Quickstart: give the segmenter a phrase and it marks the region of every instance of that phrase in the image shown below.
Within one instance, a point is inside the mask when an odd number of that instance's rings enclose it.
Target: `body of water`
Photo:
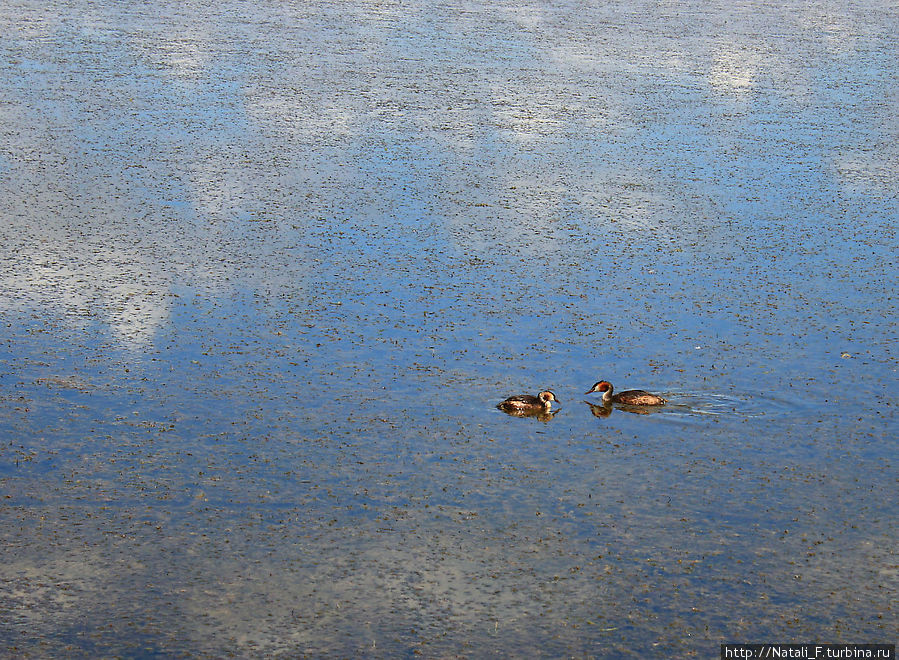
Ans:
[[[516,657],[716,657],[721,642],[895,642],[899,590],[897,464],[899,136],[899,8],[884,0],[808,2],[281,2],[14,0],[0,7],[0,569],[0,654],[18,657]],[[653,411],[604,408],[583,392],[600,379],[663,394],[671,403]],[[551,388],[562,404],[555,415],[517,419],[495,409],[502,398]]]

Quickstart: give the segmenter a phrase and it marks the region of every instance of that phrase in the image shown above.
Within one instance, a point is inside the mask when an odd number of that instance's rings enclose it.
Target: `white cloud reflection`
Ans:
[[[303,94],[301,90],[289,87],[283,88],[264,86],[251,86],[245,92],[247,114],[250,119],[261,126],[289,134],[299,140],[331,142],[336,139],[342,140],[357,134],[364,123],[363,118],[354,108],[339,104],[334,100],[318,101]]]
[[[752,53],[742,50],[724,50],[717,55],[708,76],[708,80],[711,86],[719,91],[740,93],[748,91],[755,87],[758,75],[759,65]]]
[[[147,53],[154,63],[165,68],[179,78],[191,79],[200,76],[211,60],[211,53],[208,45],[194,39],[160,39],[154,41],[150,44],[146,44]]]
[[[28,248],[18,250],[14,260],[0,271],[0,310],[45,310],[62,314],[73,324],[82,325],[97,319],[109,328],[112,336],[127,349],[144,347],[169,320],[169,285],[145,257],[114,248],[92,248],[88,246],[59,250],[59,245],[52,246],[41,240]]]
[[[239,39],[261,28],[238,11],[206,18],[187,5],[167,19],[136,9],[123,42],[96,31],[112,21],[92,15],[89,33],[56,34],[57,23],[22,18],[17,40],[27,43],[56,39],[59,52],[83,46],[114,49],[110,53],[83,48],[95,69],[79,69],[79,60],[40,61],[43,70],[65,69],[41,90],[19,89],[23,101],[0,104],[0,118],[14,136],[4,144],[9,175],[3,184],[6,243],[17,247],[0,271],[0,303],[8,308],[34,304],[96,315],[126,345],[145,345],[168,321],[167,291],[189,271],[198,279],[225,280],[220,250],[237,254],[253,237],[246,221],[249,211],[276,198],[295,216],[283,224],[303,223],[302,208],[277,186],[302,183],[328,220],[335,208],[389,207],[396,201],[379,189],[375,176],[446,199],[446,225],[465,250],[484,251],[499,243],[507,251],[541,254],[553,238],[543,231],[551,221],[596,218],[598,223],[663,231],[659,218],[683,215],[684,194],[664,178],[692,146],[675,127],[661,137],[671,138],[670,148],[639,141],[674,117],[657,88],[689,90],[695,85],[740,100],[770,78],[806,81],[797,61],[777,50],[781,42],[756,49],[739,35],[730,43],[709,43],[707,34],[679,39],[652,31],[668,24],[648,17],[647,32],[617,30],[630,19],[613,7],[586,11],[587,30],[552,8],[540,6],[500,7],[497,15],[486,16],[474,5],[459,13],[401,4],[351,3],[345,7],[293,5],[262,9],[273,38],[268,52]],[[896,188],[895,170],[859,149],[845,151],[833,164],[842,180],[855,187]],[[800,20],[823,31],[824,41],[835,49],[856,30],[847,19],[808,9]],[[147,68],[134,75],[116,63],[110,73],[98,65],[106,55],[122,57],[119,48]],[[108,114],[128,115],[134,109],[135,125],[127,140],[120,137],[125,121],[102,123]],[[104,93],[102,108],[78,100],[90,90]],[[683,127],[695,120],[690,108],[677,107]],[[269,266],[258,252],[250,265],[261,272]],[[78,132],[93,127],[92,142],[79,142]],[[123,175],[126,166],[143,175]]]

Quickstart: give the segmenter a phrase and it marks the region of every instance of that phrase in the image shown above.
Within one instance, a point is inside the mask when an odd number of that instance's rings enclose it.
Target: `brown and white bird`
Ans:
[[[608,381],[603,380],[594,384],[590,390],[585,394],[590,394],[595,392],[602,393],[602,401],[605,403],[616,403],[625,405],[642,406],[647,406],[664,405],[668,401],[657,395],[641,390],[627,390],[614,395],[612,384]]]
[[[540,392],[537,396],[529,395],[517,395],[509,397],[496,406],[505,412],[516,413],[533,413],[548,412],[551,407],[551,402],[558,402],[553,392],[548,390]]]

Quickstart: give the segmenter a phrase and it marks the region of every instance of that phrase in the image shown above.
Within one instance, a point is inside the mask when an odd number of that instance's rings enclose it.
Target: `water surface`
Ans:
[[[765,3],[377,3],[37,2],[18,0],[0,7],[0,311],[0,431],[1,653],[22,657],[319,656],[713,656],[723,641],[895,642],[897,594],[897,247],[899,11],[888,2]],[[582,393],[598,379],[663,393],[673,403],[650,414],[596,410]],[[494,407],[505,396],[549,388],[563,403],[547,420],[510,418]]]

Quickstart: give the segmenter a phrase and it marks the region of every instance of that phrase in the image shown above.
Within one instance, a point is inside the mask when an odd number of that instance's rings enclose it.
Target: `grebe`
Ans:
[[[553,401],[558,402],[553,392],[547,390],[539,393],[536,397],[532,395],[518,395],[510,397],[501,402],[497,407],[505,412],[514,413],[530,413],[534,414],[548,412]]]
[[[613,394],[613,387],[611,383],[607,381],[598,381],[586,394],[597,392],[603,393],[602,399],[604,403],[614,403],[638,406],[661,405],[667,403],[666,399],[654,394],[641,390],[628,390],[617,394]]]

